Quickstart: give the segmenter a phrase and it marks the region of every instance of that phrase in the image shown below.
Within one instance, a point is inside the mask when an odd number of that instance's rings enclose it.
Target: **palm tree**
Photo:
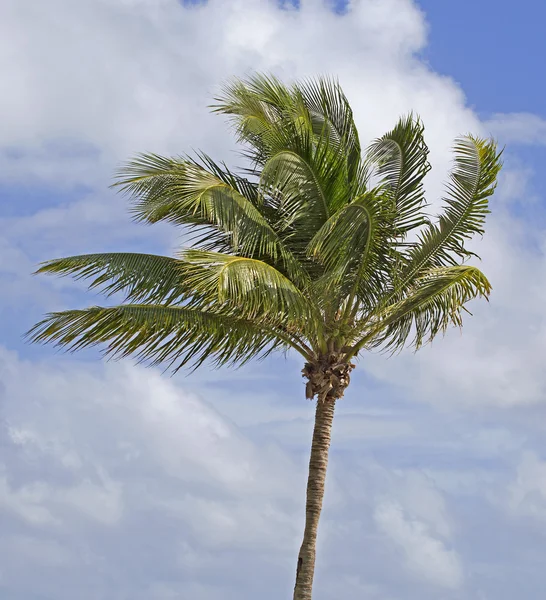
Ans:
[[[36,342],[50,341],[73,350],[101,344],[109,356],[133,355],[151,364],[166,363],[174,371],[187,366],[198,367],[209,359],[215,366],[238,365],[280,350],[294,350],[303,356],[307,398],[317,400],[310,458],[303,542],[298,556],[294,600],[311,600],[315,562],[317,529],[322,506],[334,408],[348,386],[354,358],[363,351],[380,348],[394,353],[408,344],[418,348],[452,324],[460,326],[465,303],[477,297],[488,297],[491,287],[483,272],[465,262],[473,255],[464,245],[474,234],[481,234],[501,164],[495,143],[468,135],[457,140],[443,214],[433,223],[424,212],[423,180],[430,168],[421,120],[410,115],[399,120],[394,128],[362,151],[349,102],[336,82],[325,78],[285,85],[273,77],[257,75],[245,80],[234,80],[224,87],[212,110],[229,116],[242,145],[246,167],[238,174],[201,153],[194,157],[166,158],[152,154],[140,155],[121,170],[114,185],[129,194],[135,219],[152,223],[165,220],[184,227],[190,243],[175,258],[133,253],[86,254],[42,263],[38,273],[71,274],[110,295],[122,292],[126,297],[121,305],[50,313],[30,330],[29,337]]]

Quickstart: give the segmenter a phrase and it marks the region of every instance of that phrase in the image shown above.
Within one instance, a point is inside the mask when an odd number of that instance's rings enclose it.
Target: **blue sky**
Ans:
[[[429,60],[432,67],[442,73],[452,77],[461,84],[468,97],[468,101],[480,114],[486,116],[496,112],[530,112],[544,116],[544,84],[540,72],[545,43],[541,26],[546,16],[546,6],[541,2],[530,0],[519,3],[463,0],[457,3],[437,2],[433,0],[420,0],[418,4],[425,12],[430,25],[429,43],[423,54]]]
[[[416,354],[409,351],[391,360],[379,355],[364,355],[337,413],[320,538],[315,597],[422,600],[538,600],[546,584],[543,566],[546,559],[546,379],[542,358],[546,353],[546,255],[545,187],[541,175],[546,154],[546,120],[541,73],[545,44],[541,29],[546,10],[539,2],[516,3],[354,0],[343,9],[321,0],[302,0],[296,10],[263,0],[213,0],[195,7],[172,0],[51,0],[46,4],[7,0],[0,4],[0,70],[2,74],[0,168],[0,596],[14,600],[170,600],[176,598],[211,600],[290,597],[302,526],[307,457],[312,425],[312,405],[304,399],[299,359],[290,355],[232,372],[203,370],[193,375],[170,377],[127,361],[104,363],[96,350],[72,356],[22,342],[21,334],[46,311],[103,302],[78,282],[30,275],[39,261],[58,256],[105,250],[174,252],[182,241],[179,232],[167,226],[147,227],[131,223],[124,200],[107,187],[118,164],[132,154],[142,150],[174,155],[196,147],[233,163],[235,146],[227,125],[205,109],[224,78],[260,69],[288,78],[330,73],[338,76],[352,103],[362,139],[369,140],[389,129],[400,114],[413,110],[423,117],[434,167],[426,187],[433,210],[439,209],[453,139],[461,133],[493,134],[506,148],[505,166],[484,239],[474,241],[494,289],[490,304],[475,304],[462,332],[455,331]]]

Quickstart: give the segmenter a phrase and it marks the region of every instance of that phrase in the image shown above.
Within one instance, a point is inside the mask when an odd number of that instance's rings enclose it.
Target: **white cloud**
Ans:
[[[9,484],[6,478],[0,478],[0,506],[32,524],[55,525],[61,524],[66,517],[70,516],[70,510],[108,526],[114,524],[121,518],[123,510],[121,486],[105,478],[98,486],[85,478],[77,486],[65,487],[61,486],[55,487],[43,481],[39,481],[14,489]]]
[[[223,155],[233,145],[220,118],[209,115],[206,106],[224,78],[257,70],[273,70],[287,78],[327,72],[339,76],[353,104],[364,141],[392,126],[399,114],[412,109],[422,113],[430,133],[429,140],[439,172],[447,166],[446,150],[457,133],[480,127],[476,117],[464,107],[464,97],[455,83],[428,70],[413,54],[425,45],[426,29],[421,12],[408,0],[353,1],[348,16],[334,15],[323,0],[302,0],[300,11],[277,9],[274,1],[212,1],[198,8],[184,9],[177,0],[158,3],[96,2],[88,0],[68,5],[65,0],[55,0],[46,7],[9,0],[1,6],[3,73],[7,84],[0,103],[1,112],[12,115],[2,143],[16,157],[9,160],[12,177],[28,176],[28,168],[42,179],[50,168],[53,182],[96,182],[98,174],[110,173],[116,162],[139,150],[178,153],[198,146]],[[316,44],[327,37],[329,44]]]
[[[213,568],[222,568],[222,554],[227,551],[266,557],[275,565],[300,536],[306,470],[276,445],[258,446],[203,400],[187,392],[157,371],[117,363],[90,369],[87,365],[58,366],[21,361],[14,352],[0,351],[0,358],[3,452],[0,463],[0,514],[14,527],[57,533],[72,548],[82,536],[88,549],[79,547],[73,552],[76,566],[82,569],[82,561],[95,565],[106,549],[100,537],[102,530],[122,545],[134,535],[138,547],[143,545],[143,535],[153,547],[196,543],[201,556],[213,551]],[[185,572],[192,566],[179,560],[174,551],[170,560]],[[166,542],[156,525],[157,521],[166,523],[169,537]],[[23,560],[26,551],[22,546],[17,555]],[[63,565],[58,561],[50,566],[62,569]],[[34,548],[37,561],[40,547]]]
[[[277,595],[292,582],[293,561],[301,535],[309,436],[299,442],[303,450],[294,455],[275,444],[291,442],[280,426],[265,445],[256,421],[242,431],[178,381],[161,376],[158,371],[117,363],[103,365],[60,361],[39,363],[19,360],[14,353],[2,352],[0,364],[2,421],[5,437],[0,495],[0,514],[10,527],[6,534],[36,537],[47,533],[71,554],[70,567],[56,559],[46,565],[55,580],[66,579],[69,568],[81,578],[92,572],[96,586],[107,586],[113,599],[129,594],[140,600],[138,593],[180,593],[192,588],[212,598],[256,597],[244,573],[256,572],[256,581],[272,581],[266,588]],[[319,546],[318,589],[329,590],[334,579],[348,593],[365,593],[378,600],[397,596],[406,589],[409,600],[434,599],[438,586],[453,594],[465,591],[467,579],[459,551],[459,539],[466,531],[432,478],[412,468],[386,466],[389,454],[403,457],[401,463],[414,460],[405,444],[425,434],[431,461],[449,445],[442,430],[434,437],[437,422],[428,422],[410,438],[368,437],[358,443],[350,430],[348,444],[342,427],[335,432]],[[246,385],[215,381],[223,389],[223,403],[229,407],[232,397]],[[494,443],[499,452],[513,452],[514,447],[501,438]],[[383,460],[372,461],[368,444],[372,439]],[[8,564],[24,560],[26,546],[21,545]],[[17,571],[9,570],[8,581],[17,586]],[[41,545],[37,544],[32,560],[39,562]],[[125,570],[139,574],[128,580],[121,577]],[[301,397],[299,401],[312,414],[312,407]],[[284,408],[283,417],[289,423],[292,415]],[[479,487],[471,492],[474,498],[481,494]],[[53,582],[51,589],[63,600]]]
[[[0,506],[2,509],[10,512],[30,523],[39,525],[44,524],[54,524],[58,522],[49,509],[42,505],[47,495],[48,490],[48,486],[42,483],[35,484],[26,486],[19,490],[12,490],[4,476],[0,480]]]
[[[518,466],[515,480],[509,484],[508,490],[505,499],[507,507],[511,513],[517,516],[523,516],[537,519],[542,522],[546,522],[546,461],[540,459],[535,453],[528,451],[523,454]]]
[[[508,114],[494,114],[484,125],[487,130],[494,136],[499,138],[501,142],[505,143],[524,144],[535,144],[542,145],[546,144],[546,120],[537,115],[530,113],[510,113]]]
[[[300,472],[286,455],[274,446],[259,449],[234,426],[203,400],[182,390],[160,372],[123,364],[108,365],[96,374],[75,366],[51,370],[50,366],[19,361],[17,355],[1,350],[0,370],[8,409],[6,426],[7,440],[19,455],[38,463],[45,460],[77,482],[72,485],[52,485],[44,478],[15,489],[3,478],[0,497],[4,506],[30,521],[60,523],[68,509],[105,524],[114,524],[121,518],[125,502],[134,503],[134,491],[124,491],[125,484],[110,474],[122,466],[124,471],[148,469],[187,488],[183,496],[158,495],[156,490],[135,482],[142,503],[167,511],[186,520],[189,525],[210,541],[254,543],[267,532],[271,542],[288,532],[291,540],[295,521],[275,507],[276,500],[294,504],[293,491],[298,488],[303,499],[305,482]],[[203,486],[216,490],[212,500],[189,492]],[[95,432],[103,430],[102,436],[98,439]],[[251,497],[256,504],[247,504]]]
[[[57,540],[51,539],[45,539],[24,535],[4,536],[0,541],[0,555],[18,554],[34,567],[38,566],[55,567],[71,565],[72,558],[69,552]]]
[[[86,454],[80,436],[86,436],[88,443],[100,450],[99,440],[88,438],[89,433],[82,429],[87,413],[94,418],[108,420],[110,428],[120,427],[114,450],[121,453],[127,465],[136,464],[147,456],[168,476],[196,482],[206,481],[230,492],[263,494],[265,498],[272,491],[290,496],[292,484],[282,480],[295,477],[292,465],[276,448],[264,448],[257,456],[253,443],[243,436],[236,427],[200,398],[181,389],[158,371],[134,366],[129,363],[112,363],[95,373],[74,364],[52,371],[47,364],[40,365],[18,360],[17,355],[0,348],[0,371],[4,385],[4,393],[14,408],[7,426],[7,433],[12,443],[28,455],[49,456],[53,461],[83,477],[86,468],[92,467],[103,488],[114,492],[117,488],[91,454]],[[264,458],[274,462],[265,474],[262,468]],[[76,504],[86,496],[75,493],[70,495]],[[67,411],[67,400],[77,398],[77,403]],[[17,406],[16,401],[23,398],[22,406]]]
[[[433,531],[425,522],[407,515],[402,507],[393,502],[386,502],[379,505],[375,512],[375,519],[378,526],[403,552],[407,568],[416,575],[434,584],[451,589],[460,588],[463,582],[463,569],[459,558],[456,552],[447,548],[443,540],[438,537],[438,532]]]

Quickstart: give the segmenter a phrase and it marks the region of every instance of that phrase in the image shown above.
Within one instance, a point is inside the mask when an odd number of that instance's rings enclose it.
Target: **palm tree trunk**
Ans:
[[[298,557],[296,577],[293,600],[311,600],[315,563],[317,530],[323,501],[333,418],[335,406],[335,398],[326,397],[325,399],[317,399],[314,430],[313,434],[309,468],[306,503],[306,520],[303,540]]]

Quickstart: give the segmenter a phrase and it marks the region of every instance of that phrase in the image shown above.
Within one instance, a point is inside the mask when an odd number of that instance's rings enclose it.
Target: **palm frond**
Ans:
[[[197,367],[209,358],[216,366],[228,364],[240,365],[253,358],[263,358],[273,351],[290,346],[275,332],[245,319],[180,307],[171,307],[152,305],[123,305],[109,308],[98,307],[50,313],[26,334],[32,342],[50,342],[73,351],[99,345],[103,346],[107,355],[114,357],[125,357],[131,355],[152,365],[165,363],[175,371],[185,366]]]
[[[354,179],[361,165],[361,148],[357,129],[354,120],[352,109],[338,81],[326,77],[316,80],[310,79],[296,84],[297,92],[301,95],[302,101],[309,112],[313,125],[313,130],[321,138],[326,130],[331,143],[337,146],[339,151],[344,154],[347,162],[347,174],[350,181]]]
[[[183,264],[184,281],[191,289],[215,306],[221,307],[224,311],[229,310],[248,318],[285,323],[302,323],[311,318],[310,302],[290,280],[272,266],[262,261],[250,258],[191,249],[182,252],[181,257]]]
[[[303,240],[307,242],[329,217],[350,201],[352,191],[348,181],[345,155],[334,147],[326,133],[320,137],[315,136],[306,107],[301,110],[306,115],[300,117],[296,124],[283,125],[284,139],[280,140],[278,146],[272,148],[260,171],[260,188],[264,196],[275,200],[274,205],[278,213],[279,220],[276,224],[276,229],[285,237],[289,235],[292,243]]]
[[[109,296],[122,291],[125,295],[125,301],[170,304],[183,301],[189,297],[190,291],[182,282],[180,266],[181,262],[177,259],[149,254],[131,253],[104,253],[72,256],[48,261],[42,264],[36,273],[58,274],[62,276],[73,275],[75,279],[91,279],[89,289],[98,289]]]
[[[331,285],[331,289],[322,291],[339,304],[343,298],[350,295],[350,310],[354,308],[355,296],[359,297],[359,305],[369,309],[374,306],[384,291],[392,258],[391,246],[392,238],[391,224],[393,217],[393,212],[384,198],[382,190],[372,190],[358,197],[330,218],[312,239],[308,247],[308,253],[326,266],[327,271],[324,277]]]
[[[437,224],[431,223],[419,234],[417,242],[411,246],[408,255],[407,265],[400,274],[400,287],[404,287],[422,272],[433,267],[440,267],[457,264],[458,260],[467,258],[472,255],[464,246],[465,241],[477,234],[483,234],[485,218],[489,211],[488,202],[495,190],[497,177],[502,165],[495,143],[471,136],[457,139],[454,149],[455,162],[447,188],[448,194],[445,200],[447,205]]]
[[[278,145],[279,137],[284,135],[281,123],[286,121],[286,116],[293,112],[294,100],[290,89],[273,76],[257,74],[245,80],[233,79],[224,86],[220,95],[215,99],[216,103],[211,106],[213,112],[228,115],[233,123],[240,142],[249,143],[253,150],[249,155],[255,164],[262,164],[271,152],[271,146]]]
[[[489,297],[491,285],[483,273],[475,267],[464,265],[447,267],[433,268],[424,273],[416,280],[415,285],[404,299],[389,306],[374,315],[366,325],[367,333],[354,345],[353,352],[357,352],[364,347],[369,348],[381,346],[394,352],[402,349],[413,334],[411,344],[418,348],[425,343],[431,341],[438,333],[445,332],[450,325],[462,326],[462,312],[466,303],[478,297]]]
[[[385,196],[391,200],[395,208],[396,213],[392,224],[397,236],[403,237],[410,231],[428,222],[422,212],[425,202],[423,186],[423,181],[430,168],[427,158],[428,150],[423,137],[424,128],[422,122],[410,115],[399,120],[394,129],[376,140],[369,148],[367,154],[367,160],[375,167],[375,171],[385,189]]]
[[[172,162],[170,172],[166,165],[166,161],[153,155],[142,155],[129,163],[120,173],[117,185],[130,194],[133,200],[133,210],[138,219],[154,222],[164,220],[191,227],[204,231],[201,237],[193,240],[194,244],[199,245],[207,250],[217,250],[245,256],[268,256],[273,262],[280,261],[293,278],[304,277],[295,260],[260,210],[257,189],[249,182],[232,174],[203,155],[208,169],[196,162],[186,159]],[[250,199],[242,193],[250,194]]]
[[[327,194],[320,176],[313,164],[297,153],[289,150],[283,150],[277,154],[273,155],[264,165],[261,175],[261,185],[263,193],[279,197],[278,212],[280,218],[278,226],[281,232],[291,229],[308,228],[312,234],[329,218],[329,210]]]
[[[338,83],[325,77],[315,81],[310,80],[288,86],[284,85],[272,76],[256,75],[246,80],[234,80],[225,87],[214,108],[216,112],[229,115],[235,124],[240,140],[249,144],[252,149],[245,154],[261,169],[270,159],[283,152],[292,152],[310,165],[315,162],[313,170],[317,171],[317,156],[328,166],[334,159],[337,163],[330,171],[355,190],[362,191],[365,178],[358,135],[350,106]],[[334,209],[338,198],[330,193],[325,193],[327,200]],[[324,161],[325,154],[330,160]]]

